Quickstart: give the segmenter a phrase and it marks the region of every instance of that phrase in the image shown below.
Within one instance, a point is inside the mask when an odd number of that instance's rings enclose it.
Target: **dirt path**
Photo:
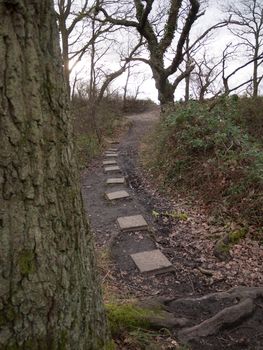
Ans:
[[[88,169],[83,175],[83,195],[92,228],[95,234],[97,247],[109,247],[111,244],[111,253],[114,259],[116,275],[120,277],[119,283],[124,284],[124,288],[127,292],[139,297],[151,295],[180,296],[186,293],[193,294],[193,286],[191,280],[185,280],[183,285],[179,282],[182,278],[181,271],[177,271],[152,277],[146,277],[141,275],[134,264],[129,255],[135,253],[160,248],[168,258],[170,249],[158,243],[169,229],[169,225],[158,224],[152,215],[153,208],[162,208],[163,211],[169,210],[170,204],[161,198],[152,196],[152,193],[145,188],[137,168],[138,156],[138,145],[142,138],[153,127],[154,122],[158,120],[158,112],[153,112],[140,115],[136,115],[128,117],[133,125],[125,136],[120,141],[118,163],[126,179],[131,199],[118,201],[113,204],[106,201],[104,194],[109,189],[105,184],[108,176],[103,172],[102,159],[97,160],[93,165],[92,169]],[[116,223],[116,219],[121,216],[137,215],[135,214],[142,214],[151,228],[151,232],[120,233]],[[122,189],[123,185],[115,185],[114,190]],[[174,286],[177,286],[176,291]]]
[[[110,278],[124,298],[128,295],[137,297],[162,296],[175,299],[179,297],[204,295],[210,292],[225,290],[233,286],[241,284],[249,286],[254,285],[263,285],[262,268],[263,254],[254,243],[247,241],[245,246],[244,261],[234,261],[238,268],[232,265],[233,261],[225,263],[220,262],[213,256],[213,247],[214,243],[211,239],[211,234],[216,235],[218,228],[212,227],[207,223],[207,218],[201,209],[197,211],[180,199],[169,200],[161,195],[150,183],[139,165],[138,154],[138,147],[144,135],[148,133],[158,119],[158,111],[128,117],[133,126],[120,138],[118,163],[126,179],[127,185],[126,189],[132,198],[111,203],[106,200],[104,194],[110,188],[106,186],[106,180],[109,176],[104,173],[102,163],[103,157],[97,160],[87,169],[82,173],[83,196],[92,229],[95,235],[98,250],[110,249],[113,263],[110,267]],[[210,337],[192,344],[192,349],[204,349],[219,350],[224,348],[231,349],[263,349],[263,314],[259,312],[243,325],[244,329],[240,332],[238,328],[222,333],[216,338]],[[133,253],[151,250],[156,248],[160,249],[175,266],[176,271],[154,276],[145,276],[140,274],[129,255]],[[151,232],[120,233],[115,220],[121,216],[137,215],[142,214],[151,227]],[[210,304],[207,311],[193,308],[195,315],[188,309],[188,314],[199,322],[209,314]],[[242,269],[246,266],[247,259],[251,259],[252,271],[256,272],[252,278],[250,269],[245,277]],[[186,317],[187,311],[183,307],[179,307],[177,316]],[[178,218],[158,214],[167,212],[178,213]],[[123,185],[114,185],[114,189],[123,189]],[[159,213],[153,216],[153,211]]]

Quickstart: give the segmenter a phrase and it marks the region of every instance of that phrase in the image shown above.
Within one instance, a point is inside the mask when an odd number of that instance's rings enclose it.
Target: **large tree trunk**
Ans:
[[[158,91],[158,100],[160,101],[160,105],[163,106],[169,104],[173,104],[174,102],[174,89],[173,85],[169,82],[168,78],[163,78],[156,74],[153,75],[153,76],[155,80],[155,85]]]
[[[0,341],[0,349],[104,349],[108,338],[107,330],[95,266],[92,238],[86,223],[79,187],[73,148],[73,130],[68,108],[68,100],[64,85],[57,30],[51,0],[2,0],[0,6],[0,147],[1,151],[0,164]]]

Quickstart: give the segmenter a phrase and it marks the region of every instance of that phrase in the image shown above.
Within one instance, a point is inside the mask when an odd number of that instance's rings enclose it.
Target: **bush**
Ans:
[[[220,98],[216,103],[212,102],[202,103],[192,101],[187,104],[177,104],[172,112],[164,118],[155,132],[152,150],[154,154],[148,162],[149,167],[164,179],[165,184],[171,187],[175,186],[184,190],[188,190],[200,196],[214,208],[218,206],[232,216],[244,218],[251,223],[263,225],[262,209],[263,201],[262,195],[263,185],[263,150],[255,135],[244,126],[246,122],[240,119],[240,107],[245,101],[231,98]],[[165,150],[166,157],[163,156]]]
[[[235,116],[235,121],[243,128],[248,132],[248,134],[254,138],[254,140],[262,144],[263,144],[263,136],[262,138],[263,132],[263,97],[251,98],[245,97],[241,97],[243,98],[239,98],[237,105],[237,113]]]

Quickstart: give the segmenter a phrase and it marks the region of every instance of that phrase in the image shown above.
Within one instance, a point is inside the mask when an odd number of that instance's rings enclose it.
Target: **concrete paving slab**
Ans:
[[[105,157],[118,157],[118,153],[105,153]]]
[[[166,258],[160,250],[156,249],[157,250],[148,251],[132,254],[130,255],[133,260],[140,271],[141,273],[150,274],[158,274],[163,273],[174,270],[174,268],[170,261]]]
[[[121,171],[120,167],[116,165],[111,165],[113,166],[106,166],[104,169],[104,170],[106,173],[109,172],[121,172]]]
[[[117,164],[117,161],[115,160],[105,160],[107,161],[103,161],[103,165],[113,165]]]
[[[107,179],[106,184],[110,185],[119,184],[123,184],[125,183],[125,179],[124,177],[121,177],[117,178],[111,178]]]
[[[129,193],[128,192],[124,190],[120,190],[120,191],[111,192],[109,193],[105,193],[105,195],[107,199],[112,201],[113,200],[122,199],[130,197]]]
[[[130,231],[135,231],[146,230],[148,229],[148,225],[146,221],[142,215],[132,215],[134,216],[129,216],[121,217],[117,218],[117,222],[121,231],[125,232]]]

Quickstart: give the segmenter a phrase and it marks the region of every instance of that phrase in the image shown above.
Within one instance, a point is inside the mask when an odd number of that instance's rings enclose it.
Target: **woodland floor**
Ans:
[[[220,261],[214,255],[213,250],[215,242],[224,232],[224,228],[214,225],[201,203],[187,200],[179,196],[160,193],[151,175],[144,170],[140,163],[139,153],[142,141],[158,120],[158,110],[146,113],[127,117],[132,123],[130,129],[120,136],[119,153],[117,161],[122,170],[128,184],[127,191],[131,194],[131,199],[119,201],[114,204],[108,203],[104,196],[107,188],[105,182],[109,176],[104,173],[102,164],[103,156],[94,160],[82,174],[82,192],[91,227],[94,232],[97,250],[105,253],[109,251],[111,257],[102,268],[102,281],[104,285],[110,285],[113,292],[123,299],[131,298],[164,297],[171,299],[200,297],[209,293],[224,291],[236,286],[248,286],[258,287],[263,285],[263,247],[257,242],[247,237],[234,246],[230,251],[231,257],[228,261]],[[190,349],[196,350],[243,349],[263,350],[263,301],[261,297],[257,301],[257,306],[253,314],[245,317],[243,321],[222,329],[215,335],[196,339],[190,342]],[[155,249],[162,251],[175,267],[175,271],[153,276],[145,276],[140,274],[129,255],[137,252]],[[192,324],[196,324],[217,312],[218,303],[214,302],[201,307],[196,307],[183,304],[176,309],[177,317],[187,317],[192,320]],[[151,232],[120,233],[116,223],[116,217],[142,214],[151,227]],[[187,214],[177,218],[165,215],[158,215],[166,212],[170,213],[174,212]],[[170,344],[159,349],[178,349]],[[224,307],[229,307],[226,300]],[[120,185],[121,190],[126,186]],[[177,339],[176,331],[173,336]]]

